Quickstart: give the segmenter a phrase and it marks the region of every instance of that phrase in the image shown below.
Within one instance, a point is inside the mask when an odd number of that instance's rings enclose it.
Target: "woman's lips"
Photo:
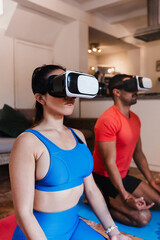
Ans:
[[[65,102],[65,105],[67,105],[71,106],[75,103],[72,101],[67,101],[69,102]]]

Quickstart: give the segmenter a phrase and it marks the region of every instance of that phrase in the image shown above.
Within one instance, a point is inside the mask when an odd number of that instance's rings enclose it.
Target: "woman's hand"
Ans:
[[[111,240],[131,240],[131,238],[127,236],[120,233],[115,235],[109,236],[109,239]]]

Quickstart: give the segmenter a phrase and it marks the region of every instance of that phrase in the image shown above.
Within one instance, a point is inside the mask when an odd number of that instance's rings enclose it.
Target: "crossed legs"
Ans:
[[[124,224],[133,226],[140,227],[147,225],[151,219],[151,214],[150,210],[142,210],[140,211],[132,209],[126,205],[119,195],[117,195],[116,198],[111,198],[109,199],[110,207],[110,211],[113,218],[118,221]],[[143,196],[147,204],[154,202],[155,204],[153,208],[153,209],[160,210],[160,194],[157,192],[145,182],[141,182],[132,194],[133,196],[138,198]]]
[[[114,219],[124,224],[133,226],[140,227],[147,225],[151,219],[151,214],[150,210],[140,210],[140,211],[132,208],[128,206],[127,205],[118,193],[118,192],[109,179],[103,176],[93,173],[94,179],[101,191],[104,196],[105,199],[108,204],[109,209],[113,218]],[[146,202],[147,205],[152,203],[153,202],[156,204],[151,208],[158,210],[160,210],[160,193],[159,193],[155,190],[148,184],[134,177],[128,176],[126,176],[126,177],[123,181],[124,186],[127,191],[132,194],[135,198],[143,197]]]

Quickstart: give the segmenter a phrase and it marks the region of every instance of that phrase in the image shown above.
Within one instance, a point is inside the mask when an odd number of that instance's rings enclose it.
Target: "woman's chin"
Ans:
[[[71,110],[68,110],[64,112],[64,116],[68,116],[72,115],[73,111],[74,110],[69,109]]]

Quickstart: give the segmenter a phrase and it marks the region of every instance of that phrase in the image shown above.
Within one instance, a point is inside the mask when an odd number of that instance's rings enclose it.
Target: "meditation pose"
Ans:
[[[139,227],[147,225],[152,217],[149,208],[160,209],[160,180],[153,179],[145,156],[142,150],[142,146],[140,134],[141,122],[137,115],[130,110],[130,107],[137,102],[137,91],[140,89],[144,89],[150,86],[150,79],[138,77],[133,77],[129,75],[118,74],[111,78],[109,85],[110,93],[114,101],[114,105],[108,109],[100,116],[95,125],[95,146],[93,155],[94,161],[94,167],[93,174],[95,181],[100,189],[107,203],[112,216],[116,220],[124,224]],[[129,175],[128,174],[129,168],[132,158],[139,169],[147,180],[147,183]]]
[[[82,221],[77,214],[77,204],[83,192],[95,213],[101,222],[106,232],[111,240],[130,240],[130,238],[120,233],[117,228],[109,212],[105,201],[92,176],[93,164],[93,159],[91,154],[85,143],[84,135],[76,129],[72,129],[63,125],[63,118],[72,114],[74,107],[76,94],[71,97],[67,95],[69,90],[65,91],[63,87],[65,76],[65,68],[55,65],[45,65],[34,70],[32,78],[32,88],[36,101],[36,115],[34,127],[27,130],[18,136],[12,150],[10,160],[10,175],[14,206],[16,219],[18,224],[13,235],[13,240],[25,239],[30,240],[103,240],[105,238]],[[58,84],[57,80],[59,76],[63,76]],[[72,82],[74,86],[73,90],[77,89],[76,83]],[[71,78],[76,78],[76,74],[73,73]],[[90,90],[88,84],[87,89],[88,94]],[[81,79],[83,82],[83,75]]]

